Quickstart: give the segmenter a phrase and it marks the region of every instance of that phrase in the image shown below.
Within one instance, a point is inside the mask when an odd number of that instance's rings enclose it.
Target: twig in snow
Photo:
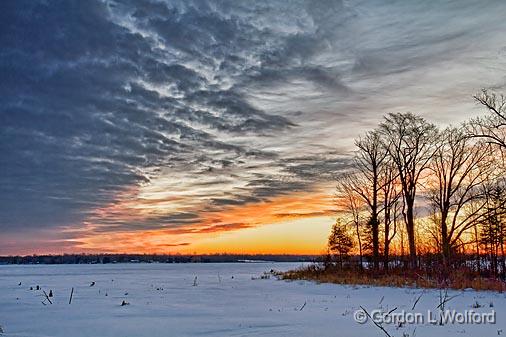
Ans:
[[[448,296],[448,288],[445,287],[444,290],[444,297],[443,294],[443,289],[440,289],[440,293],[439,295],[440,299],[440,303],[439,304],[436,308],[441,310],[439,311],[442,312],[445,310],[445,305],[451,300],[458,296],[459,294],[449,297]],[[439,325],[443,325],[443,318],[441,312],[440,314],[440,320]]]
[[[74,288],[72,287],[69,299],[69,304],[71,304],[74,290]]]
[[[397,307],[395,307],[395,308],[391,310],[386,314],[389,315],[395,311],[396,309],[397,311]]]
[[[47,293],[43,290],[43,293],[45,297],[51,305],[52,304],[53,304],[49,297]]]
[[[305,301],[301,308],[300,307],[299,311],[302,311],[306,305],[307,303],[307,301]]]
[[[371,321],[373,322],[373,324],[386,334],[388,337],[392,337],[383,327],[383,326],[379,324],[374,321],[369,313],[364,307],[360,306],[360,307]]]
[[[444,298],[443,296],[442,298],[440,294],[440,303],[436,308],[441,308],[443,310],[446,303],[447,303],[451,300],[459,296],[461,294],[459,294],[452,296],[448,297],[447,294],[447,289],[445,292]]]
[[[424,293],[422,290],[422,293],[420,295],[415,301],[413,305],[411,310],[414,310],[417,304],[423,295]]]

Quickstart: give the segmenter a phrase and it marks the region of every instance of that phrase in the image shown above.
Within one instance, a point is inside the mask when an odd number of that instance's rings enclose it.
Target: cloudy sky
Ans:
[[[335,212],[332,203],[333,177],[346,166],[354,138],[377,123],[385,113],[411,111],[439,124],[457,123],[481,112],[470,97],[483,87],[506,92],[506,4],[501,1],[147,1],[6,1],[0,1],[0,254],[83,252],[320,252]]]

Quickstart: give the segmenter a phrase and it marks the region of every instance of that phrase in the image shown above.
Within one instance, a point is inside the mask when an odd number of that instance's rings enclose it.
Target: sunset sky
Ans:
[[[347,167],[354,138],[374,126],[388,112],[414,112],[440,125],[459,122],[481,113],[471,96],[483,87],[506,93],[506,7],[502,1],[59,1],[6,1],[0,1],[0,254],[89,252],[210,253],[322,253],[336,212],[333,199],[335,175]]]

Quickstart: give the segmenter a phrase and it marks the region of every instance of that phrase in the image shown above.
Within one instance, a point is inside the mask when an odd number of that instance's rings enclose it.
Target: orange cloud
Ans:
[[[335,213],[332,196],[328,193],[311,193],[306,192],[276,197],[268,201],[239,205],[232,205],[223,207],[218,211],[209,211],[199,213],[198,221],[182,225],[172,225],[168,223],[154,223],[155,229],[143,229],[144,225],[140,225],[138,230],[133,226],[127,226],[123,229],[121,224],[143,222],[148,218],[156,219],[156,215],[163,216],[166,211],[165,204],[170,201],[165,199],[151,200],[136,199],[129,197],[120,202],[98,210],[91,220],[107,219],[112,217],[122,223],[117,227],[108,223],[104,225],[99,222],[89,221],[84,230],[79,232],[74,242],[76,251],[160,253],[185,252],[207,253],[219,251],[241,253],[240,247],[234,247],[220,239],[220,246],[209,244],[209,240],[215,240],[225,233],[235,231],[243,231],[263,226],[289,222],[295,220],[328,217]],[[261,252],[294,253],[298,251],[296,246],[287,246],[280,235],[277,241],[269,238],[269,231],[264,231],[262,235],[256,235],[254,244],[248,243],[248,253],[254,253]],[[305,247],[305,252],[309,250],[321,252],[322,247],[319,239],[317,247]],[[298,234],[302,241],[307,234],[303,231]],[[318,234],[326,239],[327,232]],[[206,240],[206,245],[196,244]],[[329,226],[333,221],[327,220]],[[255,244],[259,250],[254,250]]]

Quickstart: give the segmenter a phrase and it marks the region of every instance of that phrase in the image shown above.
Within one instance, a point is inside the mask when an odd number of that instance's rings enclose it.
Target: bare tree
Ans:
[[[504,149],[506,148],[506,134],[505,130],[506,124],[506,97],[503,95],[498,95],[494,93],[491,93],[486,90],[482,90],[482,92],[475,95],[474,99],[488,110],[490,114],[485,117],[472,120],[469,124],[473,136],[483,138],[488,142],[495,144]]]
[[[469,124],[471,130],[472,136],[482,138],[489,143],[498,146],[502,161],[504,162],[506,149],[506,96],[502,94],[498,94],[484,90],[480,93],[476,94],[474,97],[476,101],[487,109],[489,113],[488,116],[472,120]],[[502,262],[504,274],[506,266],[504,251],[504,240],[502,240],[501,247]],[[487,199],[490,199],[490,194],[487,190]],[[483,226],[490,226],[490,223],[484,223]],[[477,243],[477,250],[479,253],[479,243]],[[488,218],[491,219],[490,213]]]
[[[383,241],[383,261],[384,269],[388,270],[389,261],[390,245],[397,232],[397,223],[401,210],[400,200],[402,193],[398,180],[398,174],[394,163],[387,158],[384,164],[380,180],[383,205],[382,204],[384,240]]]
[[[431,173],[428,180],[427,196],[435,212],[434,220],[438,222],[439,243],[445,265],[448,266],[452,253],[458,246],[463,233],[472,228],[482,216],[481,212],[477,211],[466,212],[467,206],[473,203],[484,204],[482,184],[490,180],[494,170],[491,159],[493,155],[490,144],[470,139],[463,128],[450,127],[444,130],[440,138],[440,143],[434,154],[430,165]]]
[[[347,173],[340,176],[337,181],[336,194],[338,206],[341,210],[345,211],[350,217],[349,223],[353,226],[357,240],[359,252],[359,258],[360,268],[363,268],[363,226],[364,222],[363,215],[364,208],[366,207],[364,199],[359,195],[357,193],[357,187],[360,185],[355,176],[352,174]]]
[[[381,134],[375,131],[370,131],[356,141],[355,143],[358,149],[355,155],[355,164],[360,181],[360,184],[355,184],[354,188],[356,193],[362,197],[368,206],[370,214],[368,222],[368,226],[371,232],[373,265],[375,269],[379,269],[379,230],[380,194],[385,184],[390,184],[389,181],[381,180],[382,174],[384,177],[384,165],[387,159],[388,154],[386,150],[382,145]]]
[[[415,221],[414,206],[420,179],[422,174],[428,166],[434,152],[434,143],[438,133],[437,129],[434,125],[429,123],[424,119],[411,113],[398,113],[394,114],[389,114],[380,125],[380,131],[383,136],[384,147],[397,168],[402,189],[405,209],[404,216],[409,245],[410,263],[413,268],[417,263],[416,253],[415,232]]]

